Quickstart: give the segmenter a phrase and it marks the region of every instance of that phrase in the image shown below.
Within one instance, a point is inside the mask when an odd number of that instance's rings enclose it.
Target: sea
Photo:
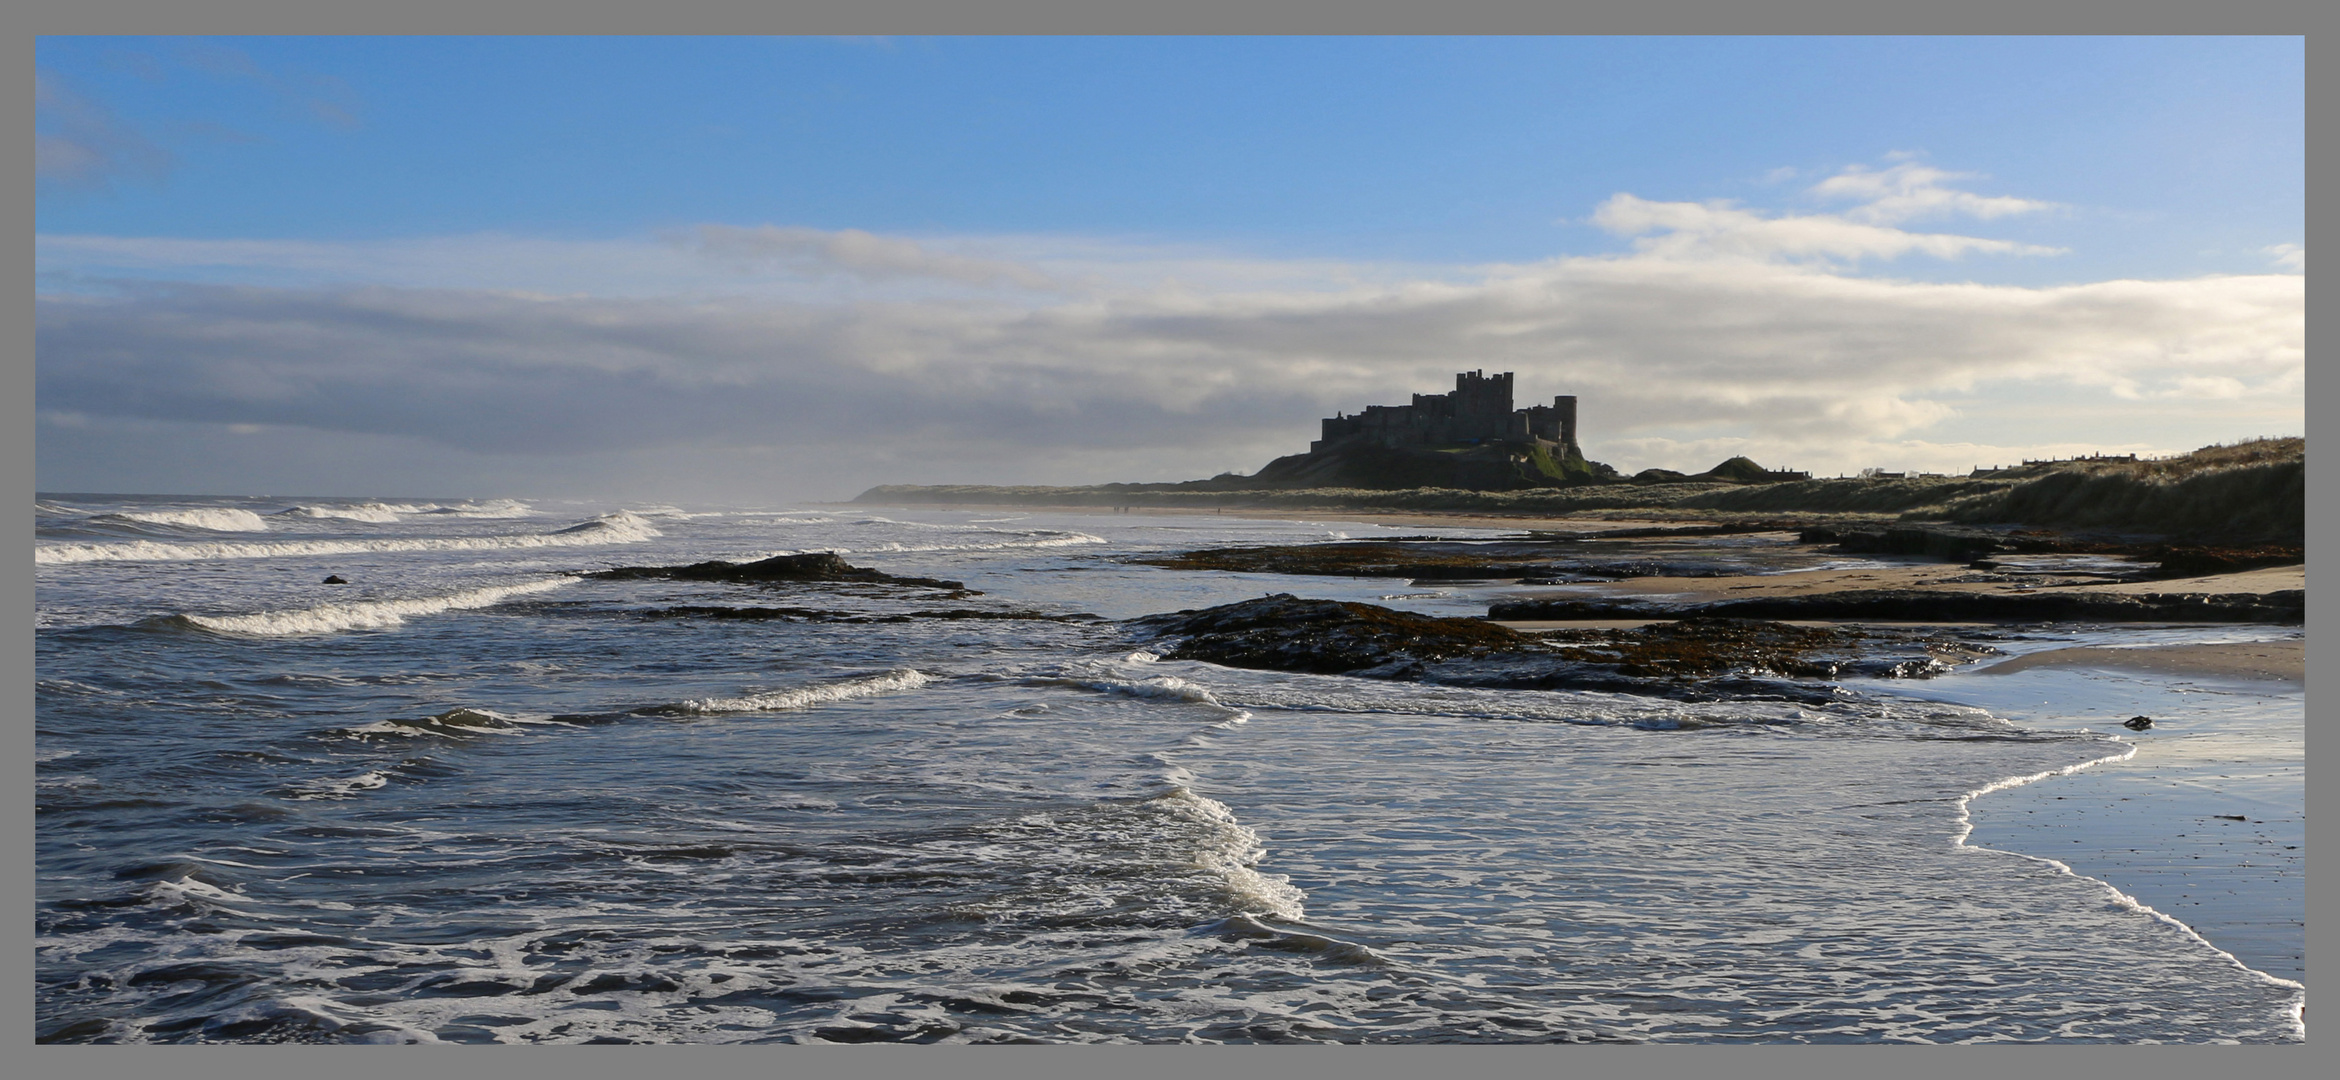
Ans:
[[[2301,1040],[2304,987],[2054,854],[1975,843],[1970,807],[2127,760],[2139,745],[2089,702],[1992,709],[1928,683],[1876,680],[1812,700],[1685,701],[1621,693],[1471,689],[1179,663],[1123,620],[1284,592],[1471,617],[1514,584],[1186,572],[1132,560],[1204,547],[1423,534],[1494,539],[1505,531],[1220,515],[361,498],[164,497],[42,493],[37,508],[37,1035],[61,1043],[803,1043],[2280,1042]],[[967,588],[589,579],[578,572],[814,551]],[[1701,539],[1694,556],[1737,572],[1787,573],[1841,564],[1774,538]],[[1655,540],[1644,558],[1692,558]]]

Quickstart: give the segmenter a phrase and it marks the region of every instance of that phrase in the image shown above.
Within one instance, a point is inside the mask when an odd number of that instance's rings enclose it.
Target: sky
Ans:
[[[1521,404],[1577,394],[1586,454],[1621,468],[1698,471],[1732,455],[1829,476],[1875,467],[1939,472],[2089,452],[2166,454],[2251,436],[2301,434],[2304,423],[2304,46],[2301,38],[164,39],[48,37],[37,43],[37,485],[44,491],[615,498],[750,503],[850,497],[872,484],[1164,482],[1254,470],[1316,437],[1319,417],[1450,389],[1456,370],[1516,371]]]

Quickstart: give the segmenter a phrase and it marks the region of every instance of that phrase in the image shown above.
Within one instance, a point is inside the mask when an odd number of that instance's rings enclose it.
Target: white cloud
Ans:
[[[1905,161],[1877,171],[1854,165],[1812,187],[1812,193],[1825,199],[1859,202],[1847,215],[1855,220],[1875,224],[1887,224],[1927,217],[1961,215],[1988,220],[2017,214],[2036,213],[2056,208],[2056,204],[2008,196],[1983,196],[1945,186],[1943,182],[1976,178],[1974,174],[1950,172],[1910,161]]]
[[[1320,417],[1448,386],[1456,369],[1516,370],[1522,399],[1578,394],[1588,452],[1621,467],[1702,468],[1732,454],[1833,474],[1862,467],[1963,468],[2080,447],[2181,449],[2218,438],[2296,430],[2304,410],[2304,278],[2292,273],[2030,287],[1857,277],[1837,264],[1866,258],[2005,250],[1974,238],[1915,233],[1840,216],[1770,217],[1718,204],[1657,203],[1622,194],[1601,207],[1603,222],[1648,240],[1636,254],[1489,267],[1358,265],[1056,238],[906,238],[804,229],[708,226],[678,243],[576,243],[473,236],[384,246],[42,237],[44,274],[137,263],[187,280],[42,295],[37,323],[45,485],[74,459],[136,462],[126,443],[183,425],[259,427],[246,441],[330,461],[317,439],[405,441],[431,470],[469,453],[473,471],[572,490],[589,474],[699,486],[755,475],[758,492],[838,497],[880,482],[1090,482],[1202,477],[1304,449]],[[370,260],[399,284],[353,284]],[[1940,185],[1913,172],[1889,191]],[[474,273],[462,288],[414,285]],[[456,490],[420,476],[401,489]]]
[[[1616,234],[1633,237],[1638,252],[1670,259],[1716,257],[1842,260],[1889,259],[1913,253],[1953,259],[1971,253],[2031,255],[2059,254],[2063,249],[1943,233],[1919,233],[1832,214],[1767,216],[1726,202],[1654,202],[1621,192],[1603,203],[1592,216],[1593,223]]]
[[[2277,267],[2300,274],[2305,272],[2304,245],[2287,243],[2268,246],[2262,249],[2262,253],[2267,255]]]

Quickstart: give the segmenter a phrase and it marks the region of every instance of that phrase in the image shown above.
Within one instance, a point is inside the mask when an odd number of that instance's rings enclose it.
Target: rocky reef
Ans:
[[[1635,600],[1535,599],[1491,604],[1489,618],[1510,621],[1564,621],[1711,617],[1782,620],[1857,620],[1930,623],[2118,622],[2235,622],[2295,624],[2304,623],[2304,589],[2262,593],[2150,593],[1988,592],[1905,589],[1880,589],[1692,603]]]
[[[826,552],[774,556],[745,564],[715,560],[680,566],[652,567],[623,567],[585,573],[586,578],[613,580],[655,579],[744,583],[783,583],[800,582],[859,583],[923,587],[972,594],[961,581],[893,575],[873,569],[852,566],[837,554]]]
[[[1755,620],[1705,618],[1631,629],[1583,630],[1543,636],[1521,633],[1485,620],[1430,617],[1367,604],[1277,594],[1244,602],[1133,620],[1133,627],[1163,645],[1168,659],[1197,660],[1244,668],[1364,677],[1489,688],[1599,690],[1695,700],[1750,698],[1816,702],[1836,699],[1836,688],[1807,681],[1849,676],[1925,677],[1950,670],[1954,664],[1996,652],[1987,644],[1935,634],[1848,628],[1816,629]]]

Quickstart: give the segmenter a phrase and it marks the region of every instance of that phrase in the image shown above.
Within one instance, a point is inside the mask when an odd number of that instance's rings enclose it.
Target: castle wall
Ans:
[[[1373,405],[1354,416],[1337,415],[1323,421],[1322,438],[1311,446],[1311,453],[1344,439],[1361,438],[1390,448],[1447,445],[1489,440],[1544,441],[1575,449],[1576,399],[1572,396],[1555,397],[1553,406],[1513,409],[1514,373],[1506,372],[1491,376],[1479,371],[1457,373],[1455,390],[1445,395],[1413,395],[1411,404],[1398,406]]]

